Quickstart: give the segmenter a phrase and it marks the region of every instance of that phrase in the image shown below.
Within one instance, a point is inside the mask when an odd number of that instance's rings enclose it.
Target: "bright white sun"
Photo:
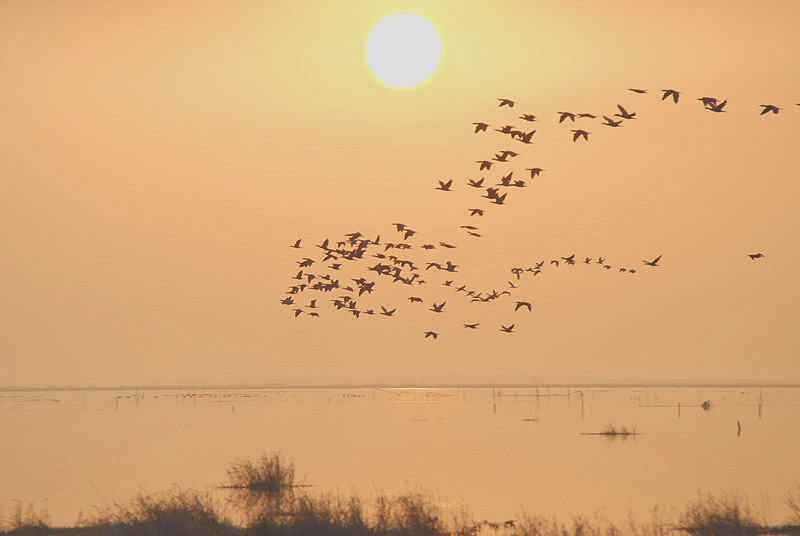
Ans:
[[[370,32],[366,42],[365,55],[367,64],[372,73],[382,82],[390,87],[405,88],[415,86],[423,82],[432,76],[438,67],[442,53],[442,45],[438,32],[432,23],[422,16],[412,13],[403,12],[389,15],[377,22]]]

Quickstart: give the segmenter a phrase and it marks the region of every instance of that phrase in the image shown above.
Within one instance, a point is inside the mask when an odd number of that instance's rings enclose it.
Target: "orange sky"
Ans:
[[[188,382],[528,381],[563,375],[609,378],[800,379],[799,199],[797,136],[800,111],[796,1],[752,2],[526,2],[405,1],[189,2],[6,0],[0,4],[0,262],[0,385],[133,384]],[[606,258],[613,271],[580,264],[521,279],[512,299],[474,305],[441,286],[441,275],[428,271],[429,285],[410,289],[381,279],[366,307],[398,307],[395,317],[354,318],[331,309],[328,295],[306,293],[299,301],[319,298],[321,318],[295,317],[280,303],[303,255],[319,257],[313,245],[355,231],[397,242],[396,220],[417,229],[416,245],[443,240],[459,245],[456,250],[408,253],[409,259],[451,260],[461,266],[455,280],[482,289],[506,289],[510,268],[570,255]],[[371,25],[393,11],[413,11],[429,18],[440,31],[444,47],[442,66],[430,82],[415,90],[392,90],[375,83],[364,64],[363,46]],[[520,151],[517,161],[483,176],[495,183],[504,172],[538,166],[547,172],[476,222],[464,210],[480,200],[465,180],[480,177],[476,163],[505,148]],[[638,116],[619,129],[581,122],[592,134],[587,143],[571,143],[571,125],[556,122],[560,110],[611,115],[619,102]],[[540,116],[534,145],[521,145],[495,132],[472,134],[472,121],[520,125],[518,110]],[[443,316],[410,305],[408,295],[449,303]],[[695,98],[708,95],[730,100],[725,114],[708,113]],[[664,87],[683,91],[679,105],[659,100]],[[779,115],[759,116],[759,103],[783,107]],[[534,312],[513,312],[513,300],[531,300]],[[455,178],[452,193],[435,191],[439,179]],[[459,225],[479,225],[482,238],[467,237]],[[515,110],[497,107],[498,96],[518,100]],[[347,277],[365,276],[363,263],[348,267]],[[647,268],[641,262],[663,254],[660,268]],[[516,334],[499,333],[499,324],[516,323]],[[427,328],[441,332],[437,341],[422,339]],[[474,333],[460,327],[464,321],[482,322]],[[636,267],[638,274],[619,274],[617,266]],[[648,88],[649,95],[632,94],[627,87]],[[755,262],[746,256],[757,251],[767,256]],[[304,250],[288,248],[301,237]]]

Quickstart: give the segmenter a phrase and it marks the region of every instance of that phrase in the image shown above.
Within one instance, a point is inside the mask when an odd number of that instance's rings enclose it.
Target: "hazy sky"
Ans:
[[[398,1],[189,2],[4,0],[0,13],[0,385],[454,380],[525,381],[552,375],[628,378],[751,379],[800,377],[800,258],[799,177],[800,71],[797,67],[800,5],[796,0],[675,2]],[[356,317],[331,309],[332,294],[304,292],[298,304],[318,298],[321,317],[295,316],[281,303],[303,256],[321,258],[315,245],[356,231],[398,242],[393,222],[405,222],[417,231],[407,258],[460,264],[452,280],[479,289],[507,289],[511,268],[572,255],[605,258],[612,270],[580,264],[522,276],[512,297],[475,305],[441,285],[442,275],[428,270],[428,285],[406,287],[381,277],[363,308],[398,307],[394,317]],[[425,15],[439,30],[445,50],[440,68],[430,81],[417,89],[393,90],[377,83],[364,64],[364,44],[371,25],[395,10]],[[511,191],[505,207],[492,206],[465,182],[483,176],[491,184],[513,168],[516,177],[535,165],[547,170],[525,188]],[[523,126],[518,114],[537,114],[535,144],[524,145],[492,131],[473,135],[472,121]],[[615,130],[594,121],[558,124],[558,110],[611,115],[620,103],[638,116]],[[479,174],[477,163],[507,148],[521,153],[514,162]],[[709,113],[696,99],[704,95],[729,100],[725,113]],[[342,280],[368,275],[365,261],[343,267]],[[459,247],[425,253],[417,246],[443,240]],[[666,87],[682,91],[679,104],[659,100]],[[571,128],[591,131],[590,141],[572,143]],[[760,103],[783,107],[779,115],[760,116]],[[512,312],[515,300],[531,301],[533,312]],[[454,179],[453,193],[434,190],[438,180]],[[429,303],[446,300],[446,314],[428,312]],[[470,206],[491,207],[483,218],[468,216]],[[464,224],[480,226],[481,239],[465,235]],[[519,102],[513,110],[497,107],[500,96]],[[437,341],[422,338],[428,328],[441,333]],[[425,296],[425,306],[407,302],[410,295]],[[461,322],[481,322],[476,331],[463,330]],[[664,255],[656,269],[641,261]],[[513,323],[516,333],[504,334],[497,328]],[[619,266],[637,268],[637,274],[618,273]],[[630,87],[647,88],[647,96],[626,91]],[[289,248],[300,237],[305,249]]]

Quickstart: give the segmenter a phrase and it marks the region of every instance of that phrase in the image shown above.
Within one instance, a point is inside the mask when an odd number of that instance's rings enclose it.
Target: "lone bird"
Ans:
[[[417,302],[421,303],[423,302],[422,298],[414,296],[407,298],[409,299],[411,303]]]
[[[647,90],[635,88],[628,88],[629,91],[639,94],[644,94],[648,93]]]
[[[501,331],[507,333],[512,333],[515,326],[515,324],[511,324],[513,325],[507,326],[501,325],[500,330]]]
[[[434,312],[441,313],[443,312],[443,308],[446,303],[447,302],[442,302],[442,303],[438,305],[434,302],[431,309],[430,310]]]
[[[506,105],[510,107],[513,107],[515,103],[516,102],[509,99],[500,98],[502,99],[497,99],[502,102],[500,102],[499,107]]]
[[[488,170],[490,169],[493,163],[491,161],[483,160],[481,161],[475,161],[480,164],[481,164],[480,167],[479,171],[481,171],[485,169]]]
[[[475,323],[473,324],[463,324],[464,329],[465,328],[472,329],[477,329],[479,323]]]
[[[644,264],[650,266],[658,266],[657,262],[658,263],[662,256],[663,255],[660,255],[652,261],[643,260]]]
[[[766,105],[759,105],[764,108],[759,115],[763,115],[769,112],[771,112],[774,114],[778,114],[778,112],[782,109],[770,104]]]
[[[474,122],[471,124],[475,125],[475,128],[474,133],[477,133],[481,131],[487,131],[487,129],[489,125],[487,123],[479,122]]]
[[[539,176],[542,171],[544,171],[544,169],[536,167],[532,168],[526,168],[526,170],[531,172],[531,179],[532,179],[537,176]]]
[[[471,211],[470,212],[470,216],[475,216],[475,215],[479,216],[483,216],[484,212],[482,209],[476,208],[471,208],[467,210]]]
[[[584,140],[588,141],[588,136],[590,133],[584,130],[576,129],[578,130],[574,129],[572,130],[573,134],[573,142],[578,141],[576,140],[582,136]]]
[[[381,314],[387,316],[392,316],[396,310],[396,308],[392,309],[393,310],[388,310],[383,306],[381,306],[382,311]]]
[[[290,247],[294,248],[299,249],[301,248],[300,244],[302,239],[298,239],[294,244],[290,246]]]
[[[761,253],[758,253],[754,254],[749,254],[748,256],[753,260],[760,258],[762,258],[765,256]]]
[[[439,180],[439,186],[435,188],[444,191],[451,191],[450,189],[452,185],[453,181],[453,179],[451,179],[446,182]]]
[[[433,339],[437,339],[438,337],[438,333],[433,331],[428,331],[424,332],[424,338],[432,337]]]

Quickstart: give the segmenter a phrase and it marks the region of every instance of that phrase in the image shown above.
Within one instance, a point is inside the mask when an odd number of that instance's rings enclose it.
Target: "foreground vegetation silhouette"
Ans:
[[[771,525],[759,520],[756,509],[740,496],[733,494],[700,496],[681,510],[666,514],[659,508],[654,509],[651,519],[641,522],[631,518],[621,525],[599,517],[576,516],[566,523],[556,519],[524,514],[518,519],[497,523],[486,520],[476,523],[468,520],[468,513],[445,514],[434,496],[425,492],[414,492],[396,496],[381,494],[368,503],[358,496],[338,496],[306,490],[312,486],[295,482],[295,464],[286,461],[277,453],[255,459],[239,459],[228,469],[228,482],[219,487],[229,494],[225,501],[216,494],[175,488],[156,494],[139,494],[131,502],[98,511],[97,515],[89,519],[80,518],[74,527],[50,527],[46,512],[36,512],[34,508],[18,506],[8,519],[0,520],[0,534],[19,536],[60,535],[83,536],[265,536],[475,536],[486,535],[521,536],[665,536],[682,532],[694,536],[750,536],[772,534],[800,535],[800,487],[785,500],[792,514],[783,525]]]

